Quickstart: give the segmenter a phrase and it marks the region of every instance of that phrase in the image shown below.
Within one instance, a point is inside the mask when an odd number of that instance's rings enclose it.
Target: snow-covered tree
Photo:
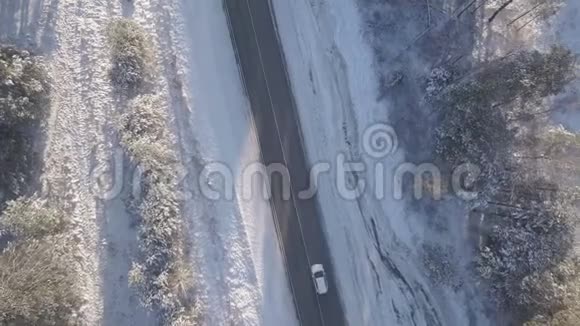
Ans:
[[[109,42],[111,47],[113,62],[113,66],[111,70],[111,78],[114,84],[122,89],[126,89],[133,90],[139,87],[145,82],[151,78],[151,73],[152,51],[148,36],[141,26],[133,20],[126,18],[120,18],[111,22],[109,26],[108,33]]]
[[[62,232],[65,228],[67,223],[66,217],[62,210],[57,209],[48,205],[48,203],[42,200],[22,197],[16,200],[9,202],[0,220],[0,226],[6,233],[6,231],[18,237],[33,238],[40,238],[45,236]]]
[[[195,315],[195,307],[191,292],[192,272],[184,261],[181,211],[178,190],[176,165],[177,161],[167,123],[167,107],[162,97],[155,95],[139,95],[130,102],[126,111],[121,118],[118,126],[122,144],[132,159],[143,171],[142,180],[138,180],[144,188],[139,198],[135,198],[138,213],[141,219],[139,227],[139,237],[141,252],[140,260],[134,262],[130,275],[130,283],[138,292],[143,305],[161,311],[164,325],[194,325],[191,318]]]
[[[75,276],[71,267],[75,264],[71,254],[67,250],[67,245],[57,237],[44,237],[46,238],[13,243],[0,254],[0,325],[29,325],[56,326],[79,325],[74,316],[81,303],[75,285]]]
[[[40,125],[48,110],[48,95],[50,90],[48,80],[41,60],[26,51],[8,47],[0,47],[0,191],[4,196],[0,199],[0,203],[8,199],[12,199],[24,194],[37,159],[33,150],[34,136],[40,132]]]
[[[448,86],[433,101],[440,123],[435,136],[436,142],[435,155],[451,169],[465,162],[478,164],[483,172],[476,184],[480,200],[474,203],[474,209],[483,215],[481,249],[477,264],[480,273],[494,298],[502,306],[526,321],[538,316],[552,316],[567,309],[578,298],[580,267],[572,250],[575,231],[579,218],[576,207],[579,194],[574,183],[561,183],[557,177],[565,171],[548,171],[545,161],[562,163],[566,160],[568,168],[577,164],[572,154],[580,150],[579,136],[559,128],[550,126],[546,118],[545,98],[559,93],[574,77],[576,58],[568,49],[555,47],[546,53],[531,51],[518,52],[485,65],[455,84]]]
[[[486,183],[504,178],[505,171],[512,169],[511,162],[516,136],[519,126],[512,123],[514,116],[521,116],[522,112],[533,113],[529,108],[539,105],[543,98],[559,93],[574,77],[576,57],[568,50],[560,47],[553,47],[549,53],[542,53],[535,51],[523,51],[487,64],[473,74],[450,86],[433,101],[440,122],[435,134],[435,154],[441,161],[446,162],[451,169],[467,162],[479,165],[483,172],[479,180]]]
[[[580,265],[573,263],[572,249],[574,227],[579,219],[573,202],[578,198],[574,193],[563,190],[554,185],[541,181],[530,180],[526,181],[516,180],[509,188],[498,191],[485,207],[479,207],[485,214],[484,224],[487,230],[478,265],[482,276],[488,280],[495,297],[505,304],[522,310],[548,313],[552,313],[564,305],[566,296],[574,290],[575,285],[567,288],[570,279],[580,275]],[[562,277],[565,271],[571,273],[568,278]]]
[[[171,147],[171,136],[168,130],[166,111],[168,109],[162,97],[157,95],[147,94],[140,95],[130,101],[126,111],[121,117],[120,122],[121,140],[124,146],[129,152],[132,158],[146,171],[162,171],[171,166],[176,164],[177,161]]]

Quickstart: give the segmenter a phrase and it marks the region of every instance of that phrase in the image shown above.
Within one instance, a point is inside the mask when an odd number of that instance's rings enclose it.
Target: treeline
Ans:
[[[142,171],[141,179],[133,182],[139,182],[140,196],[132,199],[140,218],[139,229],[140,254],[134,262],[129,277],[130,285],[137,291],[144,306],[160,313],[162,325],[195,325],[198,312],[193,292],[193,272],[189,266],[190,262],[185,252],[185,229],[181,213],[181,202],[178,197],[177,171],[178,161],[168,123],[168,108],[163,98],[155,94],[151,79],[154,71],[154,53],[147,34],[138,24],[131,20],[123,18],[112,22],[109,27],[109,37],[113,58],[113,67],[111,71],[112,82],[120,91],[120,95],[128,100],[117,127],[121,139],[120,143],[136,166]]]
[[[77,325],[76,314],[81,303],[74,287],[76,277],[72,268],[75,264],[66,236],[68,221],[66,212],[55,204],[32,196],[35,172],[41,168],[40,154],[36,145],[42,142],[45,120],[48,114],[50,86],[42,60],[24,50],[8,47],[0,47],[0,190],[4,196],[0,199],[2,212],[0,219],[0,325]]]
[[[482,172],[474,186],[479,195],[470,213],[481,217],[479,252],[476,264],[479,275],[500,308],[512,315],[518,324],[571,326],[580,325],[580,260],[573,249],[578,222],[578,173],[580,146],[580,136],[553,124],[549,114],[558,109],[549,101],[550,97],[562,93],[567,85],[576,78],[576,56],[566,48],[554,47],[549,52],[527,51],[516,52],[482,66],[467,76],[456,78],[453,73],[435,74],[446,78],[433,78],[429,85],[431,90],[438,91],[429,98],[436,111],[438,123],[434,136],[436,140],[434,155],[450,169],[467,162],[477,164]]]

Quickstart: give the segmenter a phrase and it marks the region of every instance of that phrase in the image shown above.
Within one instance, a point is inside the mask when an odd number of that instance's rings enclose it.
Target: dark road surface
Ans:
[[[334,281],[329,251],[321,225],[319,210],[316,198],[302,200],[297,197],[301,190],[308,189],[309,181],[309,172],[301,139],[301,133],[294,99],[286,73],[284,60],[270,8],[269,0],[224,0],[224,5],[246,92],[251,104],[252,113],[258,135],[264,164],[281,163],[287,167],[290,173],[291,185],[291,197],[286,200],[282,198],[282,178],[275,175],[271,178],[272,195],[271,204],[274,217],[297,313],[301,325],[308,326],[324,325],[329,326],[340,326],[345,325],[344,315]],[[317,263],[324,263],[329,283],[329,291],[326,295],[318,296],[315,291],[310,272],[310,266]]]

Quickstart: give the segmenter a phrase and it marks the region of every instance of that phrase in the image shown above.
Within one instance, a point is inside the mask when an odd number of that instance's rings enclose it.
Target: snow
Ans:
[[[79,289],[85,302],[82,313],[83,325],[156,325],[155,316],[142,310],[127,283],[127,273],[137,251],[137,235],[125,202],[127,189],[107,200],[93,190],[97,179],[107,188],[117,186],[117,172],[122,174],[125,185],[132,176],[124,164],[112,126],[123,107],[115,99],[108,75],[110,59],[105,30],[110,19],[124,15],[132,17],[151,33],[156,52],[159,71],[154,90],[168,99],[176,141],[188,176],[183,183],[195,196],[186,200],[184,217],[192,238],[191,256],[204,325],[271,325],[292,326],[298,324],[269,204],[258,196],[250,200],[241,199],[243,187],[253,187],[256,194],[261,184],[243,185],[240,178],[243,167],[260,160],[260,152],[249,108],[237,67],[224,13],[219,1],[144,0],[131,3],[105,0],[15,1],[0,1],[0,41],[30,47],[45,58],[54,87],[51,96],[51,115],[47,124],[48,136],[43,177],[43,193],[55,197],[74,213],[74,243],[78,243],[78,259]],[[230,167],[235,183],[234,198],[214,201],[200,197],[196,178],[204,164],[220,162]]]
[[[129,259],[136,252],[135,233],[120,196],[106,203],[93,195],[94,168],[106,171],[115,170],[117,146],[110,128],[120,108],[114,100],[108,76],[110,61],[104,30],[110,18],[130,14],[150,32],[157,51],[160,72],[156,87],[169,100],[176,140],[188,177],[183,184],[196,195],[185,202],[185,216],[192,239],[191,252],[204,323],[210,325],[298,325],[269,203],[256,196],[249,200],[242,198],[244,187],[254,187],[254,194],[262,184],[242,184],[243,167],[260,160],[260,150],[233,50],[221,2],[213,0],[137,0],[130,7],[126,2],[98,0],[22,1],[9,0],[0,2],[0,41],[26,45],[45,56],[50,75],[54,82],[43,176],[43,192],[56,198],[73,212],[74,243],[78,244],[77,265],[79,288],[86,302],[82,313],[85,324],[154,324],[152,318],[138,307],[126,282]],[[326,232],[335,266],[337,281],[349,325],[487,325],[474,289],[468,285],[452,287],[432,283],[423,264],[424,246],[432,246],[439,250],[462,253],[467,221],[458,220],[447,229],[448,239],[430,232],[421,214],[407,210],[404,202],[393,200],[393,184],[386,182],[385,198],[377,200],[367,191],[356,201],[343,199],[336,179],[322,176],[318,191]],[[360,145],[366,130],[378,122],[388,124],[389,104],[376,100],[377,79],[372,51],[364,40],[361,20],[354,0],[272,0],[297,102],[309,162],[335,162],[338,154],[343,152],[349,160],[363,162],[369,169],[359,175],[360,179],[373,180],[371,168],[379,162]],[[214,201],[199,195],[197,177],[205,165],[217,162],[229,167],[235,181],[234,198]],[[570,0],[558,19],[558,37],[577,50],[576,29],[578,2]],[[404,159],[403,149],[380,161],[389,172]],[[535,41],[536,29],[531,23],[529,37]]]
[[[186,96],[191,102],[191,133],[196,145],[186,144],[190,153],[197,152],[203,164],[220,163],[230,168],[235,181],[235,195],[232,201],[226,198],[214,201],[197,196],[194,200],[193,224],[195,260],[200,270],[200,291],[206,299],[204,303],[206,324],[213,325],[239,324],[248,325],[298,325],[269,204],[258,195],[249,200],[242,198],[242,187],[260,187],[264,185],[246,185],[241,182],[243,167],[260,160],[260,152],[253,123],[251,119],[249,103],[244,93],[223,9],[219,0],[183,1],[182,15],[185,22],[186,42],[189,48],[189,68],[187,72],[189,90]]]
[[[323,176],[319,184],[318,196],[322,211],[325,230],[334,263],[336,277],[348,322],[352,325],[485,325],[490,324],[480,310],[481,306],[470,285],[455,287],[435,284],[425,276],[421,249],[424,245],[435,244],[443,248],[456,248],[462,255],[463,239],[467,229],[466,221],[455,219],[445,237],[430,234],[423,215],[406,210],[404,202],[393,199],[394,183],[386,182],[385,197],[379,200],[373,197],[374,188],[370,185],[357,201],[345,200],[341,195],[339,180]],[[298,0],[294,1],[272,0],[297,104],[309,162],[335,162],[338,154],[345,153],[350,160],[363,163],[368,169],[359,175],[359,180],[368,180],[371,185],[375,183],[374,168],[379,162],[369,153],[364,153],[363,135],[377,123],[388,123],[389,103],[379,102],[377,74],[374,70],[372,52],[362,36],[362,23],[354,0]],[[392,181],[392,172],[403,160],[403,150],[379,161],[387,172],[384,180]],[[456,217],[465,213],[454,211]]]

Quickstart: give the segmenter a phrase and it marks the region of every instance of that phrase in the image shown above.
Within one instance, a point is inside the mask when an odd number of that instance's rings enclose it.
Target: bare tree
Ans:
[[[488,23],[492,23],[495,18],[505,9],[512,3],[513,3],[513,0],[508,0],[503,4],[492,14],[488,20]]]

